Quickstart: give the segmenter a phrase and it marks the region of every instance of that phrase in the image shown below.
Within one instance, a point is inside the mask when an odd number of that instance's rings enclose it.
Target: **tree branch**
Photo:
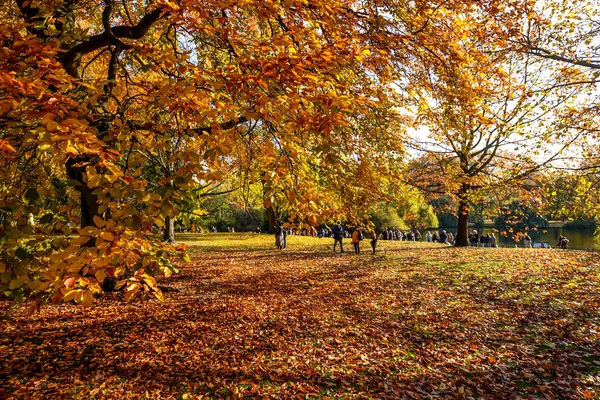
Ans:
[[[147,14],[134,26],[125,26],[109,27],[107,31],[105,26],[105,32],[90,37],[85,41],[74,46],[63,55],[60,60],[67,73],[73,77],[78,78],[78,69],[79,59],[84,55],[114,43],[115,40],[124,45],[119,39],[121,38],[132,39],[141,39],[149,30],[154,23],[164,16],[162,9],[158,8]],[[105,23],[106,16],[110,14],[109,6],[103,11],[103,23]]]
[[[571,64],[585,67],[593,69],[600,69],[600,63],[598,62],[583,60],[574,59],[565,57],[552,52],[546,49],[541,48],[532,46],[528,46],[529,48],[529,53],[536,56],[557,61],[559,61]]]
[[[221,123],[216,126],[222,130],[228,130],[248,121],[250,120],[244,116],[240,116],[236,118],[236,119]],[[209,134],[213,133],[214,127],[206,127],[196,128],[191,130],[192,132],[200,134],[205,133]]]

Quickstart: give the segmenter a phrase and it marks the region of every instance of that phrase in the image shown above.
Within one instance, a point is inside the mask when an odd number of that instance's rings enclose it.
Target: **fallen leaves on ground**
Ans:
[[[471,398],[574,399],[597,398],[600,394],[600,340],[599,324],[600,284],[599,256],[595,253],[541,249],[457,249],[428,243],[380,242],[378,254],[333,254],[332,240],[289,236],[287,251],[276,251],[271,235],[184,235],[178,239],[188,243],[192,262],[180,266],[181,273],[159,283],[180,290],[166,293],[165,301],[125,302],[121,293],[107,294],[89,309],[68,304],[48,306],[32,317],[27,316],[25,307],[14,310],[2,303],[0,326],[0,398],[141,398],[164,399],[209,398]]]

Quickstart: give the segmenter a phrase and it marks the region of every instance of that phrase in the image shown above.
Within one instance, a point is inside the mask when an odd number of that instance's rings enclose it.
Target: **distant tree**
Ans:
[[[539,214],[531,207],[522,201],[514,201],[507,206],[501,207],[501,214],[496,218],[495,223],[496,226],[504,230],[517,230],[521,231],[527,228],[542,228],[547,226],[548,222],[544,217]]]

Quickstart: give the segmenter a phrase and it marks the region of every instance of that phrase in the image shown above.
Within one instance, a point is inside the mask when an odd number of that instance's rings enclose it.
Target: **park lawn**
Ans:
[[[28,318],[22,308],[8,310],[8,304],[0,303],[0,398],[145,398],[154,399],[211,398],[533,398],[583,399],[600,397],[600,256],[594,253],[541,249],[458,249],[429,243],[379,242],[379,253],[371,256],[367,239],[362,244],[364,255],[351,254],[348,240],[345,254],[332,253],[332,240],[289,236],[287,250],[276,251],[272,235],[235,234],[181,235],[177,239],[189,244],[191,262],[180,266],[180,274],[160,282],[180,291],[165,293],[165,304],[153,299],[126,303],[121,293],[107,294],[88,309],[69,304],[47,306],[37,315]]]

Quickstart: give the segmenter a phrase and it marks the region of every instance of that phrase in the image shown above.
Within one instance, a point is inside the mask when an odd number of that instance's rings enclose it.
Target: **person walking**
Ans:
[[[371,230],[371,242],[370,242],[372,249],[372,254],[375,254],[376,250],[377,240],[377,236],[375,230]]]
[[[360,242],[362,234],[360,228],[356,228],[353,232],[352,234],[351,241],[354,247],[354,250],[355,254],[360,254]]]
[[[336,248],[338,243],[339,243],[340,251],[342,253],[344,252],[343,247],[343,240],[344,232],[343,228],[341,224],[336,224],[332,229],[333,236],[334,242],[333,251],[336,252]]]
[[[284,235],[284,229],[281,223],[281,221],[277,221],[275,227],[274,225],[275,231],[275,244],[278,250],[282,250],[284,247],[285,238]]]

